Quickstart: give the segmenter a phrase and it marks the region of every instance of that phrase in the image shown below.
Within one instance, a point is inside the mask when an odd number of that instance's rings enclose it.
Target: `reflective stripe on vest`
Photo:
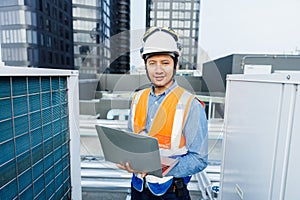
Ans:
[[[153,137],[155,137],[158,139],[160,147],[161,155],[167,156],[174,155],[181,155],[186,153],[185,142],[182,132],[190,104],[194,96],[180,87],[176,87],[167,95],[161,104],[155,116],[148,134]],[[132,128],[136,134],[145,129],[146,123],[148,99],[150,91],[149,88],[138,92],[134,97],[132,105]]]

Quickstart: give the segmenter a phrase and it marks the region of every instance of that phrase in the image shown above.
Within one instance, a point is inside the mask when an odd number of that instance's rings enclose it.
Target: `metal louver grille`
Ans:
[[[7,199],[71,199],[70,153],[70,136],[69,123],[67,77],[61,76],[6,76],[0,78],[0,184],[0,200],[3,196]]]

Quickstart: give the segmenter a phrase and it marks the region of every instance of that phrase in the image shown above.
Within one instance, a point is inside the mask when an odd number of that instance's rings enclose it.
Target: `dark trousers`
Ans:
[[[151,193],[149,189],[144,187],[144,190],[141,192],[137,191],[131,184],[131,200],[191,200],[191,199],[189,195],[189,191],[187,189],[186,184],[183,191],[184,196],[178,197],[177,198],[176,191],[171,189],[171,188],[175,187],[172,185],[171,187],[164,195],[160,196],[156,196]]]

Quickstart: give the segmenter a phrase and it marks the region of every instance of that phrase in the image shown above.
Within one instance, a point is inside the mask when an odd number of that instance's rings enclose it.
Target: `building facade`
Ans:
[[[182,55],[179,64],[180,69],[197,69],[198,61],[197,59],[198,55],[199,28],[200,1],[201,0],[147,0],[146,5],[146,27],[155,26],[162,27],[166,26],[171,28],[178,33],[181,39],[182,49]]]
[[[117,1],[111,1],[111,41],[111,62],[109,70],[109,73],[121,74],[126,73],[130,70],[130,0],[121,0]]]
[[[74,64],[72,16],[72,0],[2,0],[0,3],[0,16],[1,38],[2,61],[8,66],[36,67],[47,68],[74,69]]]
[[[110,63],[110,6],[110,0],[73,0],[73,18],[74,40],[74,49],[75,69],[79,69],[80,73],[92,74],[101,73],[105,71],[109,67]]]

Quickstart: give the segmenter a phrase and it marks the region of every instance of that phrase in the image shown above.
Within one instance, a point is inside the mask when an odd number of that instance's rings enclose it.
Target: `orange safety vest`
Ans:
[[[167,155],[183,154],[186,153],[185,142],[185,138],[182,133],[182,132],[192,99],[196,97],[185,90],[181,87],[177,86],[167,95],[161,104],[154,118],[150,129],[147,135],[154,137],[158,139],[159,147],[165,151],[160,153]],[[150,92],[150,88],[147,88],[136,93],[132,101],[132,114],[131,119],[132,129],[135,133],[139,133],[145,129],[147,116],[148,104],[148,100]]]

